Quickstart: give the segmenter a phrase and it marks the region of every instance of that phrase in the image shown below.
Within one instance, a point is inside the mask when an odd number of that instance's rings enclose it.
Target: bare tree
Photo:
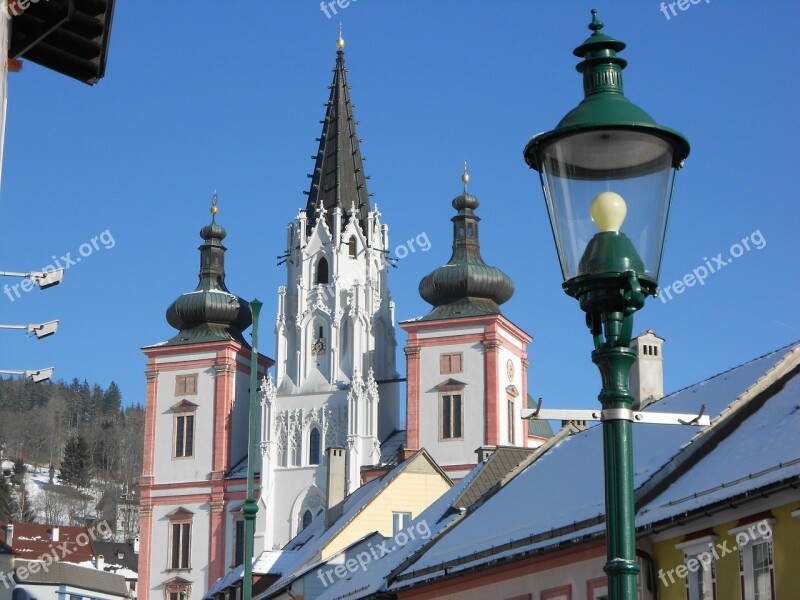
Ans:
[[[48,486],[42,489],[42,491],[34,504],[36,508],[42,515],[45,523],[56,525],[66,525],[68,521],[68,512],[69,500],[62,494]]]

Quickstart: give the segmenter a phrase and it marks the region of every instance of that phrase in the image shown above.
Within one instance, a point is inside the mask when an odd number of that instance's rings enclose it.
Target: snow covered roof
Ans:
[[[395,430],[381,443],[380,454],[381,452],[380,461],[381,465],[391,464],[396,462],[399,451],[406,444],[406,430]]]
[[[357,515],[410,465],[418,459],[429,460],[435,465],[423,448],[385,474],[367,482],[345,498],[343,505],[342,516],[327,529],[325,527],[325,519],[321,516],[316,518],[284,547],[283,551],[296,551],[295,559],[278,580],[262,594],[255,598],[267,598],[290,583],[302,569],[318,561],[324,547],[347,526]]]
[[[19,559],[34,560],[42,560],[48,556],[57,555],[60,562],[78,563],[90,560],[94,557],[93,543],[94,532],[85,527],[73,526],[57,526],[39,523],[31,523],[13,522],[12,540],[8,540],[8,522],[0,522],[0,541],[10,544]]]
[[[385,583],[393,573],[402,571],[405,564],[465,516],[465,509],[500,482],[511,472],[533,458],[537,452],[545,452],[545,448],[528,451],[517,452],[518,448],[501,447],[486,460],[478,464],[463,478],[413,520],[408,529],[414,530],[417,535],[406,544],[395,548],[392,552],[380,556],[376,561],[370,562],[365,570],[356,572],[336,582],[321,595],[318,600],[330,600],[351,597],[364,597],[386,589]],[[567,435],[570,430],[564,430],[559,437]]]
[[[500,558],[600,534],[604,531],[604,490],[602,428],[597,426],[561,440],[527,467],[523,469],[495,494],[487,499],[426,548],[400,576],[403,580],[392,585],[392,589],[405,586],[412,580],[436,578],[463,568],[474,567]],[[740,421],[748,416],[741,409],[755,398],[763,400],[762,392],[800,363],[800,345],[796,344],[776,351],[707,380],[674,393],[647,407],[648,411],[697,413],[703,404],[713,423],[699,432],[695,427],[637,424],[634,430],[634,485],[639,489],[657,474],[666,486],[677,477],[674,469],[663,472],[661,468],[680,459],[679,454],[690,445],[714,435],[722,439],[731,432],[719,426],[730,422],[735,415]],[[783,449],[743,449],[737,452],[739,464],[731,464],[724,458],[725,468],[714,479],[716,487],[727,480],[742,488],[797,473],[800,451],[796,444],[785,444]],[[798,383],[792,383],[766,404],[767,409],[757,420],[750,420],[737,437],[726,439],[732,446],[750,440],[749,447],[763,442],[764,436],[760,429],[798,409],[789,400]],[[670,511],[662,505],[684,498],[691,489],[708,489],[708,473],[697,472],[696,480],[683,486],[681,481],[674,494],[669,489],[646,508],[662,506],[655,518],[667,517]],[[778,433],[797,439],[797,421],[792,418]],[[706,504],[713,494],[727,494],[728,490],[717,490],[696,501],[682,500],[686,507]],[[748,473],[773,469],[745,482],[739,480]],[[524,518],[520,518],[520,498],[525,500]],[[670,507],[674,512],[682,510],[676,504]],[[551,482],[543,493],[543,482]]]
[[[800,438],[800,377],[794,377],[751,416],[742,423],[694,466],[640,511],[639,525],[646,525],[691,512],[791,478],[800,477],[800,447],[797,442]]]
[[[124,578],[117,575],[78,565],[64,562],[52,562],[45,568],[41,567],[42,561],[36,561],[16,560],[15,565],[15,572],[24,585],[51,584],[66,585],[122,598],[127,598],[127,586]],[[41,563],[39,567],[31,570],[33,563]],[[20,569],[26,569],[25,577],[21,577]]]

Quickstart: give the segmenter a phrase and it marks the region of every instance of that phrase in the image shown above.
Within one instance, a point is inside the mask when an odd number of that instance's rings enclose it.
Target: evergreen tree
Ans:
[[[12,481],[15,485],[19,485],[24,483],[24,477],[27,471],[27,468],[22,458],[18,457],[14,462],[13,467],[13,472]]]
[[[12,492],[11,486],[6,478],[0,473],[0,521],[13,521],[17,511],[16,502]]]
[[[64,456],[61,468],[61,479],[63,483],[77,487],[87,487],[90,483],[90,472],[92,461],[91,451],[87,442],[83,436],[79,435],[69,439],[64,450]]]
[[[103,411],[106,416],[115,416],[119,414],[121,409],[121,393],[117,384],[113,380],[107,389],[103,394]]]

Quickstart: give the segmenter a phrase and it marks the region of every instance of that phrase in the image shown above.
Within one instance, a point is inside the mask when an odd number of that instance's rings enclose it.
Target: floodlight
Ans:
[[[34,383],[50,380],[52,377],[54,370],[53,366],[45,369],[35,370],[28,370],[24,372],[25,376],[30,378]]]
[[[59,322],[57,319],[52,321],[37,325],[29,325],[29,331],[33,332],[36,335],[37,339],[41,339],[47,337],[56,333],[58,328]]]
[[[31,272],[29,275],[29,279],[38,285],[40,289],[45,289],[59,284],[63,280],[64,270],[62,267],[62,269],[50,270],[39,272]]]
[[[59,320],[54,320],[41,324],[15,325],[6,325],[0,324],[0,329],[24,329],[36,335],[37,339],[41,339],[47,337],[56,333],[58,328]]]
[[[54,371],[53,367],[37,370],[27,370],[23,371],[17,370],[0,370],[0,374],[22,375],[31,379],[35,383],[46,381],[51,379]]]

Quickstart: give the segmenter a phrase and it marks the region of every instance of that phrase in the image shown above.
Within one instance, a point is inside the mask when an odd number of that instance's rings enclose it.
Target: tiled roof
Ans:
[[[57,554],[60,562],[78,563],[90,560],[94,557],[93,542],[88,529],[84,527],[66,526],[57,526],[35,523],[13,523],[14,528],[11,546],[19,559],[36,560],[43,556]],[[7,542],[7,522],[0,522],[0,541]],[[58,541],[53,540],[55,528],[58,530]]]

